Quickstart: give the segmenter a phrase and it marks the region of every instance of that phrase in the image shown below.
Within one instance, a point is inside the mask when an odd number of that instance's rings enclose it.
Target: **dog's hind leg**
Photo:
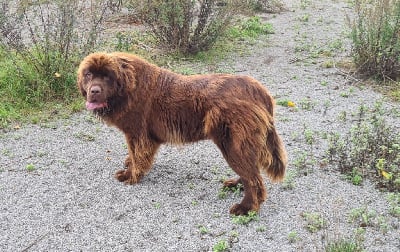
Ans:
[[[234,215],[245,215],[252,211],[258,211],[262,202],[264,201],[266,196],[266,191],[263,182],[262,178],[259,173],[258,175],[254,175],[254,177],[250,179],[245,179],[241,177],[244,189],[244,197],[241,202],[233,205],[230,209],[230,213]],[[262,196],[260,197],[260,195],[264,195]],[[265,198],[261,200],[261,198]]]
[[[129,154],[125,162],[126,169],[117,171],[115,174],[116,179],[127,184],[133,184],[139,182],[142,177],[151,169],[154,157],[160,145],[159,144],[147,139],[142,139],[139,141],[134,141],[126,136],[129,150]]]
[[[248,214],[249,211],[258,211],[262,202],[266,200],[266,191],[261,174],[257,166],[257,153],[246,140],[240,141],[229,133],[225,132],[229,134],[215,134],[212,139],[220,149],[229,166],[239,175],[239,178],[225,181],[225,186],[233,186],[239,183],[242,183],[244,188],[244,197],[241,203],[233,205],[230,210],[230,213],[234,215],[243,215]]]

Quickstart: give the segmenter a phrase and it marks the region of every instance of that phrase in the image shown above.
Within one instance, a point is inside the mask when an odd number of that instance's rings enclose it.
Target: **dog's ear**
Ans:
[[[120,91],[122,96],[124,92],[133,92],[136,86],[136,70],[133,65],[133,62],[126,58],[122,57],[116,57],[116,59],[118,63],[119,69],[119,73],[117,79],[118,92],[120,93]]]
[[[82,96],[86,97],[87,96],[87,92],[84,87],[84,71],[86,70],[84,70],[82,65],[81,65],[78,70],[77,75],[77,85],[78,89],[82,95]]]

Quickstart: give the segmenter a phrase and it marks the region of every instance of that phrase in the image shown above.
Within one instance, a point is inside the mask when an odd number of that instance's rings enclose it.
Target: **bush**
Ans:
[[[375,1],[363,0],[354,0],[356,17],[351,25],[353,46],[352,53],[355,62],[359,69],[360,73],[368,77],[373,76],[383,79],[391,79],[396,80],[400,75],[400,1],[394,0]]]
[[[350,131],[344,137],[337,134],[330,134],[328,138],[329,140],[328,156],[333,164],[337,164],[341,172],[350,177],[353,183],[363,181],[361,176],[370,178],[376,182],[378,187],[386,190],[400,192],[400,136],[398,132],[395,128],[389,126],[382,116],[385,112],[382,107],[382,103],[377,103],[374,108],[371,114],[367,114],[367,107],[361,106],[358,112],[357,122],[352,127]]]
[[[0,90],[3,113],[6,107],[5,102],[21,109],[32,107],[39,107],[48,101],[65,100],[76,95],[76,68],[80,58],[95,49],[97,43],[102,22],[106,15],[110,1],[101,0],[87,2],[78,0],[64,1],[60,0],[52,1],[42,1],[38,0],[2,2],[0,6],[0,54],[2,55],[0,63]]]
[[[228,26],[235,15],[249,9],[249,4],[257,1],[244,2],[239,0],[229,1],[206,0],[202,1],[184,0],[172,1],[150,0],[130,0],[130,5],[137,12],[140,19],[151,31],[160,44],[169,49],[177,50],[186,54],[192,54],[209,49],[223,33]]]

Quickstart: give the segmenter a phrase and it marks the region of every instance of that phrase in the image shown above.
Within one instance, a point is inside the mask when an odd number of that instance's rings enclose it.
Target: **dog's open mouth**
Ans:
[[[91,110],[91,111],[107,108],[108,106],[107,102],[88,102],[87,100],[86,105],[87,110]]]

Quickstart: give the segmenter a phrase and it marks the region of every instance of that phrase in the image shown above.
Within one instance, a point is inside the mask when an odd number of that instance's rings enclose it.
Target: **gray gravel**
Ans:
[[[138,184],[131,186],[121,184],[113,178],[114,172],[122,166],[127,150],[121,133],[98,122],[90,113],[82,112],[65,119],[39,125],[24,125],[21,129],[0,133],[0,251],[211,251],[219,241],[226,240],[230,251],[322,251],[328,242],[344,238],[354,238],[358,225],[349,221],[349,215],[354,208],[367,207],[381,216],[388,228],[378,224],[365,228],[362,243],[366,251],[400,251],[399,219],[390,215],[386,194],[376,190],[371,182],[367,181],[361,186],[355,186],[346,181],[332,166],[322,167],[317,163],[306,177],[299,173],[293,180],[294,189],[287,189],[281,184],[272,184],[266,180],[269,197],[260,210],[259,219],[246,225],[235,224],[228,213],[229,207],[243,197],[232,193],[221,199],[218,195],[222,185],[220,180],[233,175],[217,148],[208,141],[178,147],[164,146],[159,152],[152,171]],[[298,109],[277,106],[278,127],[287,147],[290,161],[289,172],[296,170],[293,164],[302,151],[308,148],[303,139],[304,128],[310,129],[318,136],[312,153],[318,161],[323,158],[326,142],[319,133],[334,131],[342,132],[350,125],[337,120],[342,111],[353,112],[362,104],[370,106],[382,97],[370,89],[353,86],[354,79],[341,74],[339,69],[320,67],[327,60],[341,61],[348,53],[348,42],[343,33],[347,31],[344,14],[352,12],[345,1],[317,1],[285,1],[289,11],[276,15],[264,15],[277,31],[266,40],[267,47],[256,44],[249,55],[232,58],[216,67],[229,68],[238,73],[252,75],[264,83],[278,99],[290,99],[298,105]],[[326,48],[337,39],[342,42],[344,50],[334,50],[335,56],[312,58],[306,48]],[[314,233],[307,231],[304,213],[319,213],[325,221],[325,227]],[[384,101],[385,107],[399,109],[399,105]],[[308,101],[311,107],[301,108]],[[391,119],[399,122],[398,114]],[[303,9],[300,2],[308,3]],[[27,171],[29,165],[34,171]]]

